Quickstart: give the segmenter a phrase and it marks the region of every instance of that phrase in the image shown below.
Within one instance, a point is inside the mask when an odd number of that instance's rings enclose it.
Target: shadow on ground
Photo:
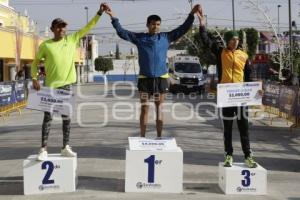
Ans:
[[[23,185],[23,177],[19,176],[15,177],[0,177],[0,195],[22,195],[24,194]]]

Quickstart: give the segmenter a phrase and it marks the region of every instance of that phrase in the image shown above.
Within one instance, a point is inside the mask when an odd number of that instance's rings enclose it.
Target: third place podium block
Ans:
[[[126,152],[126,167],[125,192],[149,192],[172,193],[182,193],[183,175],[183,151],[178,147],[174,138],[150,139],[133,137],[129,139],[129,148]]]
[[[24,195],[35,194],[58,193],[67,192],[72,192],[76,190],[77,178],[77,157],[71,158],[63,157],[59,154],[49,154],[47,160],[43,161],[36,161],[36,155],[29,156],[23,163],[24,188]]]
[[[249,168],[243,163],[234,163],[232,167],[223,167],[223,163],[219,163],[219,185],[225,194],[240,194],[263,195],[267,195],[267,170],[260,166],[259,164],[257,168]]]

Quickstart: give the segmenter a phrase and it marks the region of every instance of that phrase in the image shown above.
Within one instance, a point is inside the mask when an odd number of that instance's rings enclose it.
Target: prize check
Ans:
[[[217,106],[221,108],[224,107],[248,106],[255,105],[262,105],[262,97],[261,93],[262,89],[262,83],[260,82],[246,82],[242,83],[234,83],[222,84],[218,84],[217,91]]]
[[[68,116],[72,115],[72,110],[74,107],[74,95],[72,91],[70,91],[59,89],[52,89],[45,87],[40,87],[42,88],[38,91],[37,91],[32,88],[29,89],[29,94],[27,107],[26,108],[34,110],[38,110],[40,111],[53,113],[61,115],[68,115]]]

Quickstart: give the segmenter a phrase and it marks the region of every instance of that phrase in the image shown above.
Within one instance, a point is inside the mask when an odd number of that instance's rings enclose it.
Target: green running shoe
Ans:
[[[245,164],[250,168],[256,168],[257,166],[257,164],[254,160],[252,156],[250,156],[245,159]]]
[[[233,161],[233,157],[230,155],[226,155],[224,163],[224,167],[232,167]]]

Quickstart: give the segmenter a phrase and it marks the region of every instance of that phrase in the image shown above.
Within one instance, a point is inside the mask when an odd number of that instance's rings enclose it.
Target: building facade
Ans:
[[[37,33],[37,29],[35,24],[27,15],[22,15],[9,5],[9,0],[0,0],[0,82],[7,81],[11,81],[15,80],[16,73],[20,71],[24,71],[25,78],[30,78],[30,70],[31,64],[37,52],[39,44],[45,39],[49,39]],[[81,80],[82,69],[84,64],[85,52],[83,48],[79,48],[76,54],[76,66],[78,74],[78,80]]]

